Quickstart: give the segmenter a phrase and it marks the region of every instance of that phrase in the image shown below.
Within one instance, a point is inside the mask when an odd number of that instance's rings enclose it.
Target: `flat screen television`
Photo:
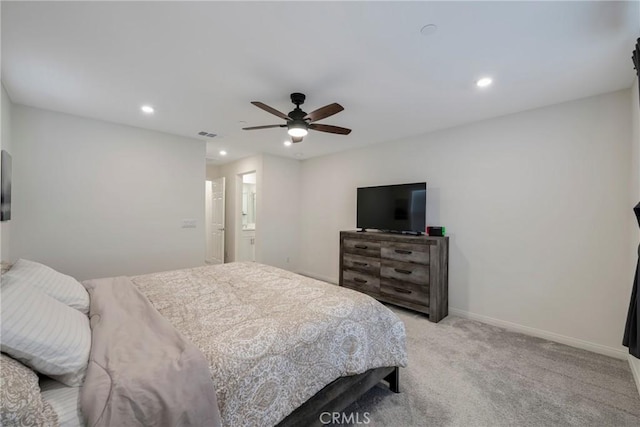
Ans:
[[[375,229],[392,232],[421,234],[425,232],[426,222],[426,182],[418,183],[369,187],[362,187],[357,189],[357,227],[363,230],[370,229]]]

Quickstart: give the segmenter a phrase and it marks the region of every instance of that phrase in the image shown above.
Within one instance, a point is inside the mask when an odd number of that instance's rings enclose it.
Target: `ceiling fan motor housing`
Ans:
[[[308,114],[299,108],[300,105],[305,102],[305,95],[301,93],[291,93],[291,101],[296,104],[296,108],[289,113],[288,115],[291,120],[287,121],[287,126],[290,130],[295,128],[307,130],[308,128],[308,122],[303,119]]]
[[[304,94],[300,93],[291,93],[291,100],[297,107],[288,114],[292,121],[288,121],[288,125],[291,127],[292,124],[296,124],[298,127],[302,126],[306,126],[306,123],[303,118],[308,114],[299,108],[300,105],[304,103],[305,98],[306,98]]]
[[[292,93],[290,96],[292,103],[298,106],[303,104],[306,98],[306,97],[304,94],[300,93]]]

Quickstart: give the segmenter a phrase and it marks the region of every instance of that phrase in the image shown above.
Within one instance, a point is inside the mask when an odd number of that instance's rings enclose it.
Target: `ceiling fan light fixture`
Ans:
[[[292,128],[288,130],[288,134],[291,136],[296,137],[303,137],[307,135],[308,133],[308,131],[306,129],[302,128]]]
[[[288,129],[288,134],[293,137],[303,137],[307,135],[308,131],[306,125],[304,122],[300,123],[293,122],[289,124]]]

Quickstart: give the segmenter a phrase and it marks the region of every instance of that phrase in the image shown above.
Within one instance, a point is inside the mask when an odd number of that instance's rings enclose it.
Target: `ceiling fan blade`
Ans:
[[[253,101],[250,103],[276,116],[288,121],[292,119],[285,114],[261,102],[257,101]]]
[[[244,130],[250,130],[265,129],[270,128],[285,127],[288,125],[282,124],[278,124],[274,125],[267,125],[250,127],[241,128]]]
[[[320,108],[310,113],[303,117],[304,120],[309,120],[312,122],[320,120],[328,117],[338,113],[345,109],[339,104],[333,103]]]
[[[312,129],[318,131],[338,134],[347,135],[351,133],[351,129],[336,126],[321,124],[315,124],[313,123],[309,125],[309,129]]]
[[[292,136],[291,139],[293,143],[298,143],[302,141],[303,139],[303,137],[296,137]]]

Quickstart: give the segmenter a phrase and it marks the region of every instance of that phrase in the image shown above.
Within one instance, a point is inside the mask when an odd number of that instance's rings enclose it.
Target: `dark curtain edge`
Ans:
[[[640,318],[639,314],[640,308],[640,301],[638,297],[638,288],[640,280],[640,244],[638,250],[638,257],[633,285],[625,327],[623,341],[623,345],[629,348],[629,353],[640,360]],[[640,38],[638,38],[636,44],[635,49],[632,55],[632,59],[638,79],[638,94],[640,103]],[[633,209],[640,227],[640,201]]]

